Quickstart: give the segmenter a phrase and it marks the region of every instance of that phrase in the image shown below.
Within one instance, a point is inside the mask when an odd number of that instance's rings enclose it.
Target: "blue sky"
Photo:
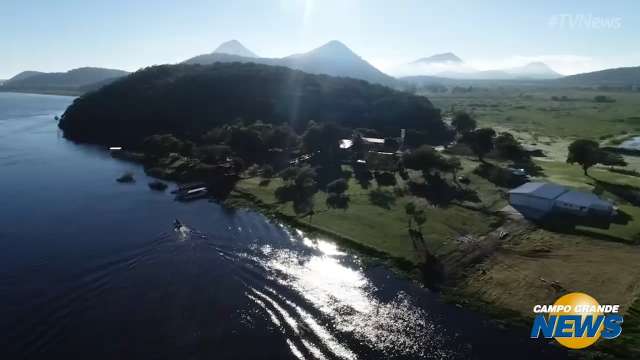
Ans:
[[[562,73],[573,73],[609,67],[640,65],[640,1],[578,1],[426,0],[248,0],[216,1],[210,0],[156,1],[118,0],[92,1],[82,0],[1,0],[0,7],[0,78],[7,78],[23,70],[62,71],[81,66],[98,66],[134,70],[148,65],[178,62],[197,54],[210,52],[223,41],[236,39],[261,56],[276,57],[307,51],[333,39],[341,40],[361,56],[385,71],[393,72],[396,65],[436,53],[451,51],[480,70],[521,64],[540,59]]]

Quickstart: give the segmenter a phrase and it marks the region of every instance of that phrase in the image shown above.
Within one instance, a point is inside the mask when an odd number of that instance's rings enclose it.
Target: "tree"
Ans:
[[[457,179],[457,175],[458,171],[462,170],[462,165],[460,160],[456,157],[452,157],[448,159],[448,171],[451,172],[453,181],[457,184],[459,185]]]
[[[167,155],[171,153],[186,153],[186,149],[185,144],[174,136],[170,134],[160,134],[148,137],[144,140],[142,146],[146,154],[155,157],[162,157]]]
[[[327,124],[314,125],[309,128],[303,136],[302,140],[305,151],[312,153],[319,152],[319,157],[324,162],[336,161],[337,157],[336,155],[339,149],[339,142],[344,137],[346,130],[333,123],[325,123]]]
[[[364,158],[364,154],[366,150],[366,145],[362,136],[359,132],[355,132],[352,138],[352,146],[351,148],[353,153],[356,160]]]
[[[262,178],[269,179],[273,177],[274,171],[273,167],[272,166],[267,164],[263,166],[260,172]]]
[[[496,137],[495,142],[495,147],[501,157],[511,160],[520,160],[526,157],[527,153],[520,143],[517,141],[513,135],[507,132],[503,132]]]
[[[422,171],[424,174],[428,174],[435,170],[440,171],[448,171],[449,165],[446,158],[444,158],[441,154],[431,147],[426,145],[423,145],[414,151],[403,154],[403,166],[406,168]]]
[[[476,121],[466,112],[460,112],[456,113],[451,123],[458,133],[465,134],[472,131],[476,129],[477,125]]]
[[[294,180],[297,175],[299,171],[299,168],[295,167],[288,167],[281,171],[278,175],[283,181],[288,182]]]
[[[341,194],[348,190],[348,184],[346,180],[344,179],[338,179],[331,182],[327,185],[327,192],[330,193]]]
[[[462,139],[462,142],[466,143],[477,156],[480,161],[484,163],[484,156],[491,151],[494,147],[494,139],[496,134],[494,130],[490,128],[483,128],[470,132],[464,135]]]
[[[229,146],[223,145],[206,145],[197,148],[196,154],[198,158],[202,161],[206,163],[213,164],[226,160],[231,154],[231,150]]]
[[[314,169],[308,166],[298,168],[290,168],[280,173],[280,176],[287,179],[285,185],[275,189],[275,195],[278,200],[282,202],[292,201],[295,213],[299,215],[306,214],[312,217],[314,205],[313,197],[317,189],[317,184],[315,179],[317,175]]]
[[[397,181],[394,174],[390,172],[378,172],[374,174],[374,176],[379,187],[380,186],[392,186],[396,185]]]
[[[254,129],[243,127],[234,127],[231,131],[228,141],[228,145],[235,153],[239,154],[242,158],[251,162],[255,162],[262,157],[267,149],[261,137],[259,132]]]
[[[345,194],[333,193],[329,193],[326,199],[326,205],[331,208],[337,209],[341,209],[345,210],[349,207],[348,206],[350,200],[349,196]]]
[[[287,149],[295,147],[299,141],[298,137],[293,130],[289,126],[285,125],[279,125],[281,126],[276,126],[265,131],[264,137],[264,141],[268,149],[276,148],[283,149]]]
[[[594,141],[585,139],[579,139],[571,143],[568,148],[569,152],[566,162],[570,164],[576,163],[582,166],[585,175],[588,176],[588,169],[599,162],[602,158],[598,143]]]

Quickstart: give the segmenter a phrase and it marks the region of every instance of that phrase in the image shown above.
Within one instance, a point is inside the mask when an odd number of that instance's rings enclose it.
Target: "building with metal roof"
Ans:
[[[563,186],[551,183],[537,182],[529,182],[509,191],[509,204],[527,218],[535,220],[539,220],[553,214],[560,214],[580,216],[611,217],[614,213],[614,208],[612,204],[599,198],[599,197],[592,193],[573,190]]]

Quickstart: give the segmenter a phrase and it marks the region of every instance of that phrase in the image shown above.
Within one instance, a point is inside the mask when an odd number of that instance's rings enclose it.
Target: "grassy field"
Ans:
[[[489,232],[492,225],[497,219],[479,212],[455,205],[439,208],[431,207],[423,200],[408,195],[399,197],[386,208],[372,204],[369,198],[369,191],[376,186],[375,182],[370,189],[364,189],[352,178],[347,193],[351,199],[347,210],[331,209],[326,206],[326,193],[318,192],[315,196],[315,215],[311,218],[306,217],[300,220],[317,228],[325,229],[377,250],[408,261],[417,265],[424,261],[424,250],[421,245],[417,247],[411,240],[408,233],[408,217],[405,212],[405,203],[412,201],[425,210],[427,219],[424,229],[425,245],[427,250],[437,255],[455,250],[457,237],[469,235],[477,236]],[[261,179],[252,178],[239,181],[237,189],[256,195],[262,202],[279,207],[278,211],[286,215],[294,215],[291,203],[277,204],[273,194],[275,189],[283,183],[280,179],[272,179],[267,186],[260,186]],[[402,186],[402,179],[398,178],[399,186]],[[390,192],[393,187],[386,187]]]
[[[590,177],[585,176],[579,166],[566,164],[567,145],[576,138],[590,138],[604,145],[615,145],[640,133],[640,93],[605,93],[617,101],[612,103],[595,103],[592,98],[599,92],[554,89],[536,90],[522,92],[494,89],[489,91],[455,95],[428,95],[435,105],[446,110],[465,110],[473,113],[481,126],[490,126],[499,131],[509,131],[525,144],[543,150],[548,157],[535,160],[545,174],[536,180],[549,181],[586,191],[595,191],[599,196],[612,201],[630,218],[626,225],[613,224],[609,229],[578,227],[575,233],[558,233],[532,226],[526,227],[507,223],[510,234],[495,252],[483,262],[468,272],[469,276],[458,289],[468,296],[500,309],[505,313],[514,312],[526,317],[532,317],[531,306],[540,303],[551,303],[562,294],[571,291],[587,292],[603,303],[620,303],[625,313],[625,322],[622,336],[615,340],[599,342],[597,348],[622,358],[638,358],[640,351],[640,248],[636,245],[640,239],[640,207],[634,205],[609,190],[611,186],[626,186],[631,189],[640,190],[640,177],[618,174],[600,166],[590,169]],[[629,170],[640,170],[640,158],[625,156]],[[488,196],[495,190],[489,185],[478,188]],[[570,101],[552,101],[551,96],[566,96]],[[474,163],[465,163],[465,170]]]
[[[503,89],[490,89],[486,90],[462,94],[427,94],[433,104],[445,111],[454,110],[465,110],[473,113],[481,126],[495,126],[529,134],[535,139],[546,140],[556,138],[568,139],[579,138],[589,138],[602,141],[630,134],[640,134],[640,93],[620,92],[605,94],[616,101],[609,103],[598,103],[593,101],[594,96],[602,94],[596,91],[560,89],[521,90]],[[565,96],[569,99],[565,101],[551,100],[552,96]]]

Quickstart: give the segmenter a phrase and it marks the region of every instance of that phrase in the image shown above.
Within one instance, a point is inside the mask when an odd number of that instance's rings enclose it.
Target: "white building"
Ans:
[[[592,193],[577,191],[556,184],[537,182],[529,182],[509,192],[509,203],[527,218],[536,220],[541,219],[550,214],[563,214],[581,216],[593,216],[602,218],[614,216],[614,208],[612,204],[601,199]]]

